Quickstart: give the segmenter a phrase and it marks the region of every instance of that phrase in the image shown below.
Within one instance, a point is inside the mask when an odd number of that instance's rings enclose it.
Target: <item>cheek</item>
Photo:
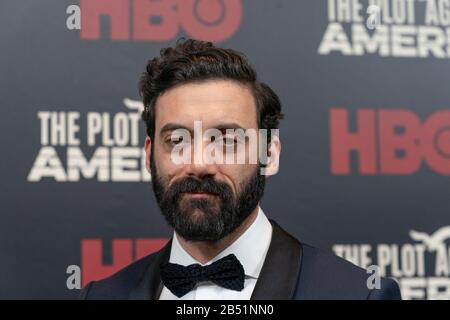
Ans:
[[[183,170],[183,165],[177,165],[172,161],[171,152],[167,151],[164,146],[156,145],[154,152],[154,156],[155,166],[157,170],[159,175],[164,177],[168,182],[179,173]]]
[[[258,167],[253,164],[246,164],[244,165],[225,165],[220,167],[220,171],[222,176],[223,176],[227,183],[232,185],[233,192],[241,192],[241,184],[249,179],[254,171]]]

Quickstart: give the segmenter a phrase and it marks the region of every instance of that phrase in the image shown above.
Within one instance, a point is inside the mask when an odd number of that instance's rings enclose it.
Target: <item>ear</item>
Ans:
[[[273,175],[277,173],[279,169],[279,164],[281,149],[281,142],[278,135],[277,134],[273,134],[271,138],[271,142],[269,144],[267,152],[268,153],[267,162],[266,166],[260,169],[260,174],[268,176]]]
[[[150,166],[151,150],[151,144],[152,142],[149,136],[146,136],[145,143],[144,147],[146,156],[146,168],[149,174],[151,174]]]

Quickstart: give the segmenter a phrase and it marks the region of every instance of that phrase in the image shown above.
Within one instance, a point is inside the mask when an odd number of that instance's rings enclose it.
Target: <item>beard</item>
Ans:
[[[218,241],[233,232],[241,225],[257,206],[264,193],[265,181],[265,176],[259,174],[259,164],[250,177],[240,182],[238,188],[238,195],[234,194],[231,188],[227,183],[215,181],[214,177],[210,175],[200,179],[189,176],[174,182],[169,186],[163,178],[158,174],[152,155],[151,165],[152,184],[156,199],[161,211],[167,222],[178,234],[188,241]],[[193,198],[186,196],[185,192],[204,192],[214,194],[203,198]]]

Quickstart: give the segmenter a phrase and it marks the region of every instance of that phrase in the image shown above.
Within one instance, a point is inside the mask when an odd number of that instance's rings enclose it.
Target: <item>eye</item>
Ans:
[[[210,141],[214,143],[223,143],[223,145],[229,145],[229,146],[233,145],[238,141],[236,141],[234,136],[230,136],[222,135],[221,137],[217,137],[213,135],[213,136],[210,137]]]
[[[183,136],[179,135],[171,135],[165,142],[168,144],[172,145],[176,145],[181,143],[182,141],[183,143]]]
[[[238,142],[236,137],[232,136],[224,136],[223,141],[225,146],[232,146],[236,144],[238,143],[236,142]]]

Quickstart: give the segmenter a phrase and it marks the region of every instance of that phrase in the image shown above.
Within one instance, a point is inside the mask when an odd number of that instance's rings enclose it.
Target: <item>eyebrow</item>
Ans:
[[[226,123],[218,124],[220,125],[213,127],[219,130],[234,129],[238,129],[247,130],[240,125],[234,122],[230,122],[232,123]]]
[[[173,131],[179,129],[184,129],[188,131],[192,134],[193,133],[193,129],[189,128],[182,124],[176,123],[166,123],[160,130],[160,134],[162,134],[168,131]],[[212,128],[220,130],[222,131],[228,129],[234,129],[234,130],[238,129],[247,130],[236,122],[231,122],[227,123],[222,123],[217,125]]]
[[[167,123],[167,124],[163,126],[160,130],[160,134],[162,134],[168,131],[173,131],[179,129],[185,129],[189,131],[192,135],[192,130],[185,126],[181,124],[175,123]]]

